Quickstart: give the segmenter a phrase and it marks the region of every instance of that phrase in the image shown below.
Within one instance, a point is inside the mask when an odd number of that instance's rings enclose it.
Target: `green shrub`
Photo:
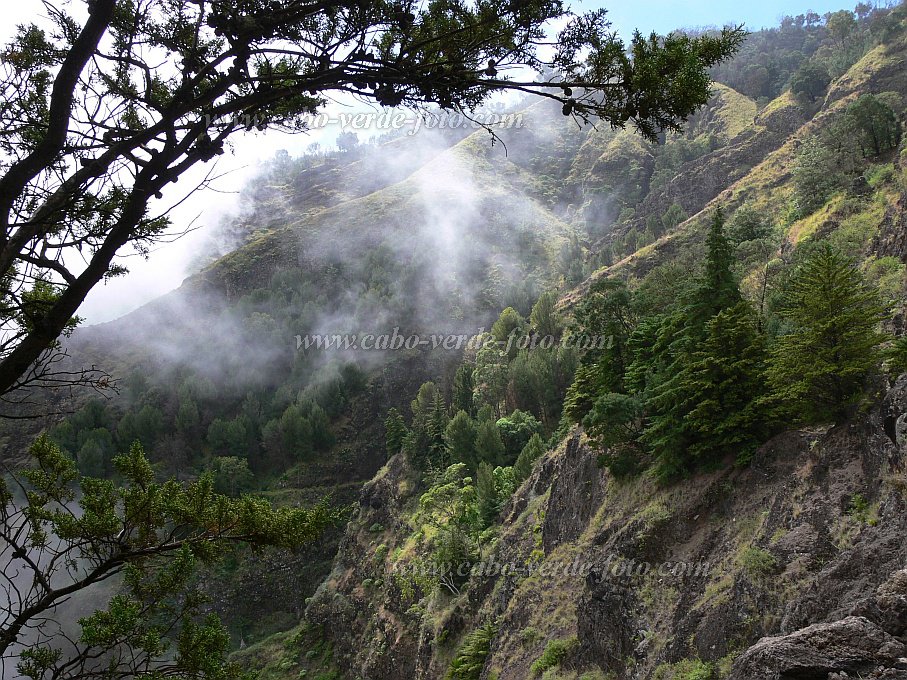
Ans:
[[[862,524],[876,525],[877,521],[873,516],[872,508],[868,500],[861,494],[855,494],[851,497],[847,514]]]
[[[750,546],[744,551],[741,557],[741,563],[746,572],[752,576],[761,576],[766,575],[776,570],[777,566],[777,560],[770,552],[764,549]]]
[[[897,178],[897,172],[893,163],[887,163],[889,164],[873,165],[865,174],[868,183],[871,187],[875,188],[888,183],[893,183]]]
[[[715,666],[711,663],[704,662],[698,659],[686,659],[674,664],[662,664],[654,671],[653,680],[716,680],[717,675]]]
[[[578,645],[578,640],[574,637],[570,638],[553,640],[549,641],[541,656],[533,663],[531,669],[533,674],[539,675],[550,669],[560,666],[575,649]]]
[[[467,635],[448,671],[445,680],[478,680],[490,651],[490,645],[497,629],[494,622],[489,622]]]

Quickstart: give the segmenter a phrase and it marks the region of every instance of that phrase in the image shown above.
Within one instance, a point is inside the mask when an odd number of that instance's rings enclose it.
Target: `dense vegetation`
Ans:
[[[346,136],[335,154],[316,149],[298,160],[281,153],[252,188],[254,213],[232,228],[244,246],[205,272],[211,281],[222,275],[231,296],[206,323],[243,331],[235,343],[208,347],[209,336],[191,342],[177,361],[130,357],[119,395],[110,400],[77,398],[77,411],[51,427],[41,446],[73,480],[81,472],[90,488],[110,490],[95,478],[133,485],[120,454],[139,442],[132,455],[155,480],[170,473],[199,486],[222,507],[244,507],[260,494],[298,504],[295,486],[361,482],[347,462],[369,457],[369,475],[388,457],[401,454],[415,482],[399,526],[367,525],[377,564],[388,555],[389,531],[404,535],[396,551],[414,573],[387,576],[397,594],[417,611],[429,596],[450,603],[470,586],[471,569],[489,555],[499,534],[501,511],[541,459],[579,425],[614,478],[653,476],[664,486],[705,469],[747,465],[761,444],[790,426],[843,423],[871,404],[890,377],[907,367],[907,345],[894,318],[904,302],[904,264],[877,245],[879,228],[905,189],[902,129],[904,102],[900,93],[872,90],[821,112],[791,152],[790,177],[777,182],[771,211],[760,196],[708,212],[708,231],[640,271],[616,266],[583,282],[600,264],[614,263],[697,222],[677,202],[645,203],[693,163],[720,152],[779,93],[807,118],[820,109],[832,82],[872,48],[902,35],[904,9],[860,6],[853,12],[786,18],[780,28],[755,33],[736,59],[714,70],[717,79],[758,101],[727,91],[681,132],[663,135],[656,145],[628,131],[579,131],[559,112],[533,111],[542,127],[570,123],[549,138],[508,139],[507,173],[520,176],[519,189],[551,211],[510,216],[515,202],[483,201],[467,262],[439,277],[424,239],[405,252],[383,219],[376,167],[398,136],[363,145]],[[486,327],[461,355],[307,353],[290,350],[291,337],[323,330],[326,315],[337,333],[373,329],[385,319],[413,319],[413,332]],[[484,618],[450,653],[450,678],[477,678],[490,654],[498,621]],[[573,650],[575,638],[549,640],[533,671],[550,677]],[[231,642],[213,621],[210,628],[186,634],[190,644],[206,636],[211,663],[218,668]],[[323,223],[306,220],[297,232],[284,227],[301,205],[329,209],[335,202],[342,207]],[[289,259],[271,267],[266,245],[289,238],[302,244]],[[296,624],[297,610],[273,626],[256,621],[249,641]],[[754,573],[769,572],[771,555],[752,547],[743,560]],[[444,140],[479,163],[485,158],[456,130]],[[322,247],[341,226],[352,236],[346,253]],[[412,225],[413,207],[399,203],[392,227]],[[690,665],[689,677],[712,677],[712,664]],[[500,175],[474,192],[483,198],[505,182]],[[330,647],[318,639],[318,657],[329,667]],[[406,180],[418,163],[388,178],[388,183]],[[854,515],[867,515],[866,500],[851,500]],[[210,355],[208,364],[182,360],[193,353]],[[584,153],[597,155],[595,164],[576,162]],[[185,616],[196,621],[201,599]],[[337,176],[354,178],[338,190]],[[361,583],[366,593],[385,584]],[[564,153],[553,163],[548,148]]]

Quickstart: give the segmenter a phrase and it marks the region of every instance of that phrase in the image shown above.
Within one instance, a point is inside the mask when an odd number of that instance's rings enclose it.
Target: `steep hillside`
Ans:
[[[602,450],[580,427],[556,432],[547,451],[478,539],[475,556],[457,570],[439,563],[440,535],[464,519],[458,514],[480,494],[482,482],[453,466],[446,473],[418,470],[408,456],[398,453],[364,487],[328,578],[308,601],[299,627],[241,651],[236,658],[276,679],[296,675],[376,680],[386,678],[562,679],[653,678],[657,680],[907,678],[907,583],[903,534],[907,484],[903,430],[906,377],[890,386],[880,377],[859,409],[841,424],[822,423],[776,434],[745,460],[728,459],[665,486],[646,474],[621,479],[602,468]],[[686,133],[655,149],[628,131],[593,130],[578,141],[552,128],[562,147],[569,144],[574,158],[551,172],[558,190],[544,194],[571,223],[583,226],[602,262],[659,219],[665,233],[602,268],[559,301],[562,310],[576,309],[600,280],[616,277],[644,290],[681,284],[702,257],[707,225],[720,205],[733,220],[736,212],[765,216],[773,231],[758,259],[736,242],[741,292],[763,311],[772,270],[782,281],[794,262],[818,243],[827,243],[854,259],[895,310],[893,326],[902,327],[904,300],[904,154],[893,149],[865,160],[813,210],[797,206],[804,190],[796,170],[812,140],[827,140],[853,103],[866,94],[882,95],[903,119],[907,44],[902,37],[869,50],[832,82],[824,98],[809,101],[788,91],[762,106],[726,87],[718,87],[713,104],[691,122]],[[534,158],[516,153],[515,164],[532,169]],[[669,226],[663,217],[671,211],[688,216]],[[608,225],[596,234],[592,222]],[[485,366],[476,356],[476,375]],[[661,299],[681,294],[667,289]]]
[[[885,331],[904,331],[907,248],[907,153],[900,138],[871,153],[840,125],[866,95],[894,129],[905,117],[907,57],[903,11],[882,8],[859,17],[849,36],[836,36],[820,18],[797,17],[756,35],[733,64],[718,70],[713,99],[679,131],[650,144],[632,129],[582,126],[546,101],[519,111],[522,124],[490,136],[467,128],[383,139],[347,152],[277,158],[247,190],[248,210],[226,230],[236,249],[214,259],[171,294],[111,323],[80,329],[66,343],[75,365],[97,365],[120,382],[108,401],[83,393],[53,397],[46,411],[72,411],[0,430],[3,462],[19,460],[37,429],[44,427],[87,475],[112,476],[111,457],[138,439],[161,474],[190,479],[209,470],[223,492],[260,494],[280,505],[312,504],[325,497],[350,509],[351,522],[300,553],[239,554],[203,576],[204,588],[231,631],[236,660],[269,680],[305,678],[364,680],[437,679],[655,680],[907,678],[905,550],[907,377],[892,381],[896,342],[884,336],[884,356],[843,417],[802,426],[775,414],[753,447],[657,480],[644,446],[628,474],[608,471],[610,449],[582,422],[600,395],[645,399],[647,374],[670,374],[670,362],[625,377],[626,356],[608,355],[622,371],[616,378],[592,350],[612,351],[622,331],[657,328],[634,337],[636,355],[669,345],[701,270],[719,206],[727,218],[726,270],[766,347],[792,325],[779,314],[783,285],[812,250],[828,243],[885,299]],[[398,331],[405,336],[471,338],[481,343],[443,351],[429,343],[402,349],[300,348],[303,338],[385,335]],[[820,92],[795,85],[805,65],[826,70]],[[637,435],[647,417],[633,411],[620,423]],[[810,150],[827,164],[803,180]],[[596,348],[569,343],[585,333],[607,343]],[[619,323],[596,325],[616,308]]]
[[[905,581],[902,570],[907,553],[903,539],[907,484],[903,427],[907,380],[902,378],[874,411],[848,426],[788,432],[763,445],[747,469],[728,468],[662,489],[644,479],[622,484],[600,469],[582,434],[574,431],[558,448],[545,456],[502,511],[501,532],[482,555],[476,574],[462,590],[443,590],[434,599],[421,590],[412,550],[417,480],[401,456],[396,457],[365,487],[330,576],[308,604],[304,627],[294,645],[249,648],[241,656],[274,678],[307,667],[313,639],[332,649],[332,663],[350,678],[441,678],[465,635],[494,620],[496,628],[481,678],[523,680],[546,658],[554,659],[549,677],[691,678],[731,672],[731,677],[756,677],[813,678],[825,667],[857,673],[898,668],[904,648]],[[824,635],[796,631],[815,623],[828,623]],[[856,625],[858,639],[844,639],[836,628]],[[770,639],[748,648],[766,635],[786,635],[790,638]],[[872,599],[878,587],[885,587],[878,603]],[[769,651],[787,645],[785,655]],[[902,677],[890,673],[863,677]]]
[[[595,273],[591,279],[614,272],[624,272],[640,277],[657,264],[695,246],[704,236],[708,213],[720,204],[728,213],[747,202],[768,214],[783,215],[788,212],[791,193],[791,175],[797,150],[805,138],[820,133],[858,94],[895,92],[903,98],[907,97],[907,82],[896,74],[903,74],[907,68],[907,41],[903,39],[874,48],[832,85],[819,111],[810,117],[804,113],[802,104],[789,92],[783,94],[758,113],[752,126],[727,147],[692,162],[662,192],[648,196],[636,212],[645,214],[657,214],[673,201],[680,202],[691,217],[650,245]],[[618,227],[597,247],[606,248],[623,230],[640,227],[645,218],[641,217],[623,227]],[[791,231],[795,236],[801,227],[795,223]]]

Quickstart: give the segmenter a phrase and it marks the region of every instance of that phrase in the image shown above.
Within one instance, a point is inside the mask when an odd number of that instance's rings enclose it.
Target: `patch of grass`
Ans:
[[[850,517],[863,524],[874,526],[879,522],[875,515],[875,510],[866,498],[861,494],[855,494],[851,497],[847,512]]]
[[[883,222],[886,202],[879,200],[873,200],[862,210],[844,218],[837,227],[828,237],[829,242],[838,249],[852,257],[859,258],[874,235],[878,233],[879,225]],[[877,199],[881,194],[876,194]]]
[[[876,188],[884,184],[893,183],[897,178],[897,172],[893,163],[874,165],[869,168],[865,174],[868,183],[871,187]]]
[[[867,258],[863,266],[868,280],[877,286],[884,300],[896,303],[903,295],[905,284],[905,266],[898,258],[887,256],[881,258],[871,257]]]
[[[525,646],[530,647],[534,645],[542,639],[542,634],[535,626],[529,626],[520,632],[519,636],[521,643]]]
[[[534,675],[538,675],[544,673],[550,669],[559,667],[570,655],[575,650],[578,645],[578,641],[575,637],[563,639],[552,640],[547,644],[545,649],[540,657],[531,665],[531,670]]]
[[[673,664],[663,664],[657,667],[653,675],[653,680],[717,680],[718,676],[715,664],[701,661],[697,658],[695,659],[686,659]]]
[[[752,546],[745,549],[741,555],[740,559],[741,565],[750,576],[758,577],[765,576],[774,572],[778,566],[777,560],[768,550]]]
[[[896,474],[890,474],[883,477],[883,481],[893,489],[899,492],[903,495],[907,496],[907,475],[894,473]]]
[[[773,533],[769,541],[772,546],[777,543],[789,533],[789,531],[783,527],[778,527]]]
[[[648,504],[636,515],[636,519],[641,521],[643,528],[638,531],[636,536],[638,540],[646,540],[653,531],[671,519],[672,514],[665,503],[661,501],[653,501]]]

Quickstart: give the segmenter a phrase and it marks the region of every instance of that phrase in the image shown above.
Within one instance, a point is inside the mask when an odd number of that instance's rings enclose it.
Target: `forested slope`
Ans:
[[[239,245],[189,278],[180,289],[116,321],[79,330],[67,342],[73,361],[100,366],[120,380],[120,392],[109,399],[80,393],[51,405],[74,413],[4,430],[4,458],[16,460],[38,425],[45,428],[87,475],[109,476],[112,455],[138,439],[162,475],[192,478],[209,469],[227,494],[257,493],[283,504],[312,503],[325,495],[352,508],[350,524],[303,554],[238,555],[205,581],[231,631],[239,660],[271,677],[417,678],[603,678],[817,677],[818,669],[897,673],[902,575],[874,603],[875,591],[903,561],[903,381],[889,390],[907,355],[901,342],[907,250],[907,192],[900,130],[907,94],[903,8],[786,18],[780,27],[753,34],[736,59],[717,70],[714,97],[680,132],[649,144],[632,130],[582,127],[545,102],[520,111],[522,125],[490,135],[470,129],[389,137],[345,151],[276,158],[248,188],[249,208],[227,231]],[[803,325],[808,304],[788,305],[790,286],[828,248],[826,263],[867,297],[842,299],[862,310],[843,322],[864,329],[865,356],[847,356],[851,378],[827,408],[808,412],[803,395],[779,390],[794,373],[782,350]],[[397,326],[403,334],[478,336],[478,342],[465,350],[300,351],[296,335],[389,333]],[[824,632],[826,659],[793,676],[813,638],[795,631],[812,623],[837,622],[853,611],[866,621],[842,624],[852,638],[880,642],[871,650]],[[657,571],[610,579],[613,564],[647,563]],[[771,644],[783,645],[792,666],[770,670]],[[469,574],[483,562],[517,567],[514,573]],[[801,637],[751,648],[761,636],[781,633]],[[685,564],[681,574],[658,574],[660,564]],[[535,573],[575,565],[564,575]]]

